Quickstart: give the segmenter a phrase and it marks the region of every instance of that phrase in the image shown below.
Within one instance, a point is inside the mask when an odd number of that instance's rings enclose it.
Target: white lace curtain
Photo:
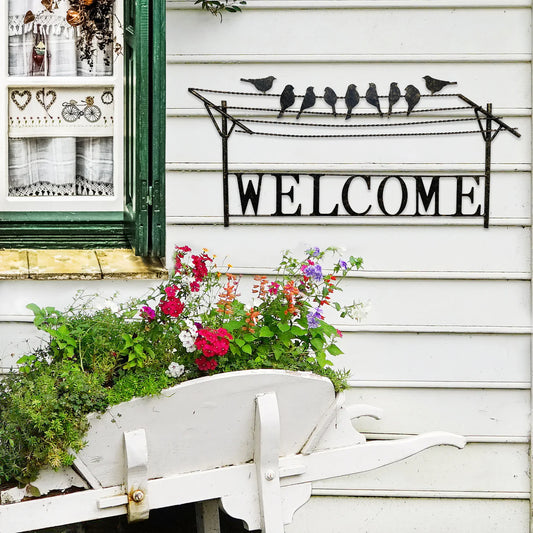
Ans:
[[[66,137],[42,137],[38,138],[9,138],[9,196],[64,195],[113,195],[113,141],[111,137],[84,138]],[[36,34],[43,37],[45,48],[44,58],[38,76],[99,76],[112,75],[112,65],[105,65],[103,52],[98,49],[92,69],[86,61],[81,61],[76,47],[77,31],[66,22],[67,1],[58,0],[58,9],[51,13],[45,10],[40,0],[9,0],[9,76],[30,76],[36,74],[33,57]],[[31,10],[37,18],[32,22],[24,24],[25,14]]]

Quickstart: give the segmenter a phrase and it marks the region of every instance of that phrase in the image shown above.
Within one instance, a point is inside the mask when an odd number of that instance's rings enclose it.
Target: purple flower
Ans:
[[[150,321],[154,320],[156,315],[155,310],[148,306],[143,306],[141,309],[140,313],[141,317],[146,319]]]
[[[346,270],[348,267],[347,262],[343,260],[339,260],[338,265],[344,270]]]
[[[316,308],[318,309],[313,309],[307,314],[307,318],[308,324],[309,329],[313,329],[319,327],[318,319],[322,319],[322,312],[321,308]]]
[[[323,278],[322,270],[320,265],[316,264],[317,265],[310,265],[308,266],[303,269],[303,273],[308,277],[313,279],[316,281],[321,281]]]
[[[312,252],[311,253],[311,254],[313,257],[317,257],[320,253],[320,249],[318,247],[314,247],[308,251]]]

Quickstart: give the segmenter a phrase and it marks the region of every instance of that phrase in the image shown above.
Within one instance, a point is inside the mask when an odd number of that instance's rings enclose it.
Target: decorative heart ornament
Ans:
[[[36,93],[36,98],[39,103],[43,106],[47,113],[52,106],[56,100],[57,96],[56,92],[52,88],[47,91],[43,88],[44,89],[39,89]],[[48,98],[50,100],[47,102]]]
[[[31,100],[32,96],[30,90],[19,91],[14,89],[11,93],[11,99],[16,106],[17,106],[20,111],[23,111],[27,106]]]

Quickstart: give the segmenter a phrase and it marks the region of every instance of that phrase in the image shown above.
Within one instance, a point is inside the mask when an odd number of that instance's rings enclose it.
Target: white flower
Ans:
[[[188,351],[186,352],[192,353],[195,349],[195,342],[198,335],[196,328],[189,330],[184,330],[179,334],[179,338],[182,343],[183,347]]]
[[[185,371],[185,367],[182,365],[176,362],[172,362],[169,366],[165,373],[168,377],[177,378],[181,376]]]

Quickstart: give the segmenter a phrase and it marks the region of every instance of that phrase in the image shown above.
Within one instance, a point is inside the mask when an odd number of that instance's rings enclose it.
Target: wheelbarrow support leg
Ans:
[[[279,467],[280,431],[279,411],[276,394],[272,392],[256,396],[256,413],[254,437],[255,442],[254,459],[256,470],[262,533],[284,533]]]

